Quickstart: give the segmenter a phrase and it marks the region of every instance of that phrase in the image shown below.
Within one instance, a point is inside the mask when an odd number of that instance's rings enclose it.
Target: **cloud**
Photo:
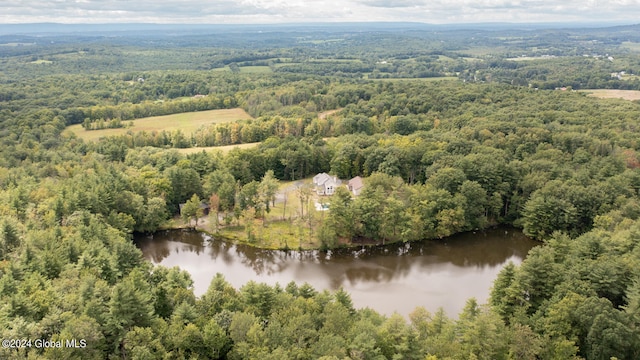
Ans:
[[[422,1],[408,0],[401,0],[397,1],[393,0],[361,0],[356,2],[366,6],[384,8],[404,8],[417,7],[426,5],[426,2]]]
[[[640,17],[640,0],[565,0],[561,2],[548,0],[307,0],[93,0],[0,0],[0,23],[51,22],[84,23],[154,22],[159,23],[263,23],[286,22],[367,21],[416,21],[434,23],[480,22],[499,22],[503,21],[524,22],[593,21],[618,21],[637,22]]]
[[[277,14],[272,6],[264,2],[247,0],[198,1],[186,0],[138,0],[134,1],[124,0],[33,0],[27,3],[23,1],[13,0],[5,0],[0,7],[0,19],[4,22],[14,22],[9,18],[22,19],[31,17],[38,18],[48,18],[55,22],[61,19],[90,22],[94,19],[100,19],[110,22],[126,22],[132,19],[151,18],[172,22],[176,19],[184,20],[189,19],[201,19],[211,16],[244,16]]]

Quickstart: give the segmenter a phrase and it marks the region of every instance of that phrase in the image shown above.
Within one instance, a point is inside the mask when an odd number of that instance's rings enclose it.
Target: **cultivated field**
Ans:
[[[596,97],[601,98],[618,98],[628,100],[640,100],[640,91],[634,90],[622,90],[600,89],[595,90],[585,90],[584,92],[588,94],[588,96]]]
[[[634,42],[623,42],[622,45],[622,47],[633,51],[640,51],[640,43]]]
[[[223,146],[201,147],[197,147],[187,148],[175,149],[179,152],[183,154],[191,154],[200,152],[204,151],[207,152],[217,150],[226,153],[235,148],[246,149],[256,147],[261,142],[257,142],[253,143],[249,143],[230,145]]]
[[[240,73],[271,73],[273,72],[269,66],[241,66],[239,67]],[[225,66],[225,67],[213,69],[213,71],[222,72],[231,72],[231,70],[229,66]]]
[[[524,56],[513,58],[508,58],[505,60],[516,61],[524,61],[543,60],[549,60],[554,59],[557,57],[555,56],[545,55],[547,56],[538,56],[532,57],[528,56]]]
[[[226,109],[184,113],[162,116],[143,118],[131,121],[134,125],[131,127],[111,129],[94,130],[86,131],[80,124],[69,126],[65,131],[75,133],[78,137],[88,141],[95,141],[103,137],[124,134],[129,131],[139,132],[142,131],[150,132],[155,131],[170,131],[179,129],[186,135],[190,135],[202,126],[212,124],[230,122],[237,120],[252,118],[242,109],[237,108],[233,109]],[[130,121],[122,121],[126,126]]]
[[[369,79],[367,80],[378,81],[386,81],[390,82],[399,81],[421,81],[428,82],[445,81],[449,81],[458,80],[458,78],[454,76],[446,76],[444,77],[440,77],[418,78],[379,78]]]

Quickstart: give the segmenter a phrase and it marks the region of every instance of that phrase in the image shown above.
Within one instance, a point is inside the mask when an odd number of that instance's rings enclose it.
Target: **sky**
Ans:
[[[640,0],[0,0],[0,24],[48,22],[67,23],[108,23],[255,24],[323,22],[355,22],[374,21],[397,22],[419,22],[437,24],[494,22],[530,23],[551,22],[579,22],[608,23],[617,22],[631,24],[640,23]]]

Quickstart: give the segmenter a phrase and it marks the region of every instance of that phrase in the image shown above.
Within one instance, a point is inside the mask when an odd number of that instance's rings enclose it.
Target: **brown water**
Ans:
[[[222,273],[228,282],[238,288],[250,280],[284,286],[292,280],[300,284],[307,282],[319,290],[335,290],[341,287],[350,293],[355,307],[369,307],[387,315],[397,312],[407,316],[416,306],[423,306],[432,313],[442,306],[449,316],[456,316],[462,309],[467,299],[474,296],[480,303],[486,303],[493,282],[501,268],[510,261],[519,264],[530,249],[538,243],[527,238],[518,230],[501,228],[482,232],[461,234],[444,240],[391,245],[377,248],[343,249],[325,253],[317,251],[279,251],[265,250],[213,240],[209,235],[187,231],[169,231],[156,233],[151,237],[136,238],[137,245],[149,261],[169,267],[178,266],[190,273],[194,281],[195,295],[203,295],[215,273]]]

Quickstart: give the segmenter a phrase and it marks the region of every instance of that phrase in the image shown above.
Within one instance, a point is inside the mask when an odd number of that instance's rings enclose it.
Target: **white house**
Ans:
[[[334,176],[325,173],[321,173],[316,175],[313,179],[313,183],[316,188],[316,193],[319,195],[333,195],[336,189],[342,182],[341,180]]]

